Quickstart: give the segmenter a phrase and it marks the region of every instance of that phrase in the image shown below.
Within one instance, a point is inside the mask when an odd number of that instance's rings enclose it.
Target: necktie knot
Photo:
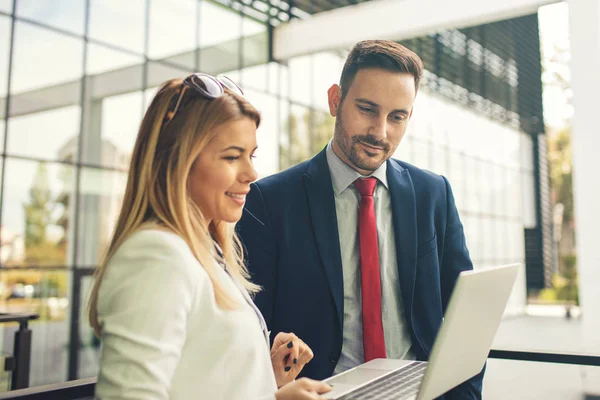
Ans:
[[[366,178],[360,178],[355,181],[354,180],[354,184],[357,189],[362,197],[369,196],[373,196],[377,181],[377,179],[373,177],[368,177]]]

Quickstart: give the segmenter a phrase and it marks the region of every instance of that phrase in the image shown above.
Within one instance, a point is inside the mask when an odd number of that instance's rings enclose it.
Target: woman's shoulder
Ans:
[[[128,265],[134,268],[153,265],[160,266],[167,266],[170,268],[177,268],[186,272],[201,270],[203,268],[197,268],[199,263],[193,254],[189,246],[184,239],[175,233],[159,228],[150,227],[139,229],[131,234],[123,241],[110,260],[108,264],[115,264]]]

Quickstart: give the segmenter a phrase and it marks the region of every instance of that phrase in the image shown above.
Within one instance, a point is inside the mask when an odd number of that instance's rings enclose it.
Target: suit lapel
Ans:
[[[407,315],[407,321],[412,321],[412,310],[416,273],[417,247],[416,203],[414,187],[410,175],[407,170],[401,167],[396,161],[388,160],[387,177],[390,191],[397,258],[400,286],[402,297]]]
[[[343,278],[340,245],[335,205],[335,201],[330,173],[327,162],[325,150],[323,150],[311,160],[305,173],[304,178],[313,230],[318,250],[334,301],[338,316],[340,327],[343,326]]]

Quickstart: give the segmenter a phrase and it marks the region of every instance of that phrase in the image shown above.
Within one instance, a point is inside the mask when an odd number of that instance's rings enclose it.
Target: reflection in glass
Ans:
[[[338,84],[341,74],[344,60],[339,57],[335,52],[324,52],[322,53],[314,54],[312,62],[312,82],[313,86],[312,90],[313,94],[314,106],[324,111],[328,111],[328,103],[327,90],[334,84]]]
[[[10,118],[8,122],[8,137],[7,154],[24,156],[50,160],[56,160],[72,162],[77,160],[78,142],[78,135],[80,127],[80,106],[71,106],[63,108]]]
[[[311,56],[302,56],[291,59],[288,64],[289,66],[289,82],[291,86],[290,97],[291,100],[307,105],[311,105],[312,95],[311,90],[312,88],[310,83],[313,78],[311,74],[312,66]]]
[[[204,48],[227,42],[238,41],[241,35],[241,24],[242,18],[238,12],[228,9],[218,4],[211,0],[202,0],[200,3],[199,17],[200,21],[198,33],[198,42],[201,48]],[[200,64],[200,69],[204,71],[204,67]]]
[[[5,121],[0,119],[0,153],[1,155],[4,151],[4,146],[5,128]]]
[[[90,105],[87,109],[89,114],[84,131],[82,161],[87,164],[99,165],[124,170],[128,168],[133,147],[142,116],[143,99],[141,91],[137,91],[90,101]]]
[[[33,336],[30,366],[30,386],[36,386],[65,381],[67,374],[68,350],[68,331],[70,307],[70,301],[68,296],[71,274],[66,270],[47,270],[39,268],[5,271],[0,271],[0,312],[35,312],[40,315],[40,319],[29,325]],[[13,354],[13,344],[14,332],[18,329],[18,325],[12,324],[3,324],[0,328],[0,335],[5,338],[2,349],[5,354]]]
[[[327,144],[333,136],[335,125],[335,120],[328,112],[316,111],[312,110],[311,120],[312,126],[310,131],[312,136],[311,145],[311,156],[316,154],[324,149]]]
[[[5,97],[7,92],[8,76],[8,66],[10,46],[10,40],[11,18],[1,15],[0,16],[0,98]],[[1,107],[0,112],[0,118],[4,118],[4,107]]]
[[[121,82],[121,80],[137,82],[141,85],[143,74],[143,67],[144,57],[132,55],[130,53],[118,51],[104,46],[92,43],[88,43],[87,57],[86,62],[86,73],[89,75],[95,75],[110,71],[116,77],[110,77],[115,80],[117,76],[120,80],[116,86],[120,86],[126,82]],[[114,81],[111,81],[114,87]]]
[[[82,77],[83,40],[61,34],[23,22],[16,21],[11,87],[11,94],[19,93],[52,86],[56,86],[60,83],[77,81]],[[43,64],[43,70],[39,69]]]
[[[261,123],[257,132],[257,149],[255,153],[254,165],[259,177],[263,177],[278,172],[279,150],[277,143],[278,135],[278,126],[277,97],[260,92],[249,90],[245,90],[245,97],[261,112]]]
[[[148,67],[147,86],[150,87],[158,86],[166,81],[170,79],[177,78],[184,78],[192,73],[194,71],[190,69],[177,68],[170,65],[164,64],[160,62],[149,62]]]
[[[259,65],[264,69],[268,61],[268,52],[269,40],[267,30],[265,25],[247,17],[243,18],[242,28],[243,36],[241,46],[242,44],[242,59],[240,68],[245,67],[250,67]],[[266,85],[256,86],[257,89],[266,90]],[[246,76],[242,73],[242,79],[245,80]]]
[[[69,236],[72,216],[71,209],[73,202],[73,182],[74,170],[72,166],[61,164],[7,158],[5,168],[5,184],[3,194],[2,223],[5,237],[10,237],[10,245],[3,238],[2,247],[6,258],[2,264],[7,266],[39,265],[58,266],[70,264],[70,244]],[[7,251],[6,246],[11,247]]]
[[[53,0],[19,0],[17,3],[16,16],[32,20],[57,28],[75,33],[80,35],[84,35],[85,0],[63,0],[59,1]]]
[[[309,109],[300,105],[292,104],[291,111],[288,121],[288,130],[290,138],[289,149],[291,157],[290,162],[290,167],[308,159],[311,155],[310,120],[311,117]]]
[[[79,237],[77,237],[78,251],[77,267],[95,267],[100,263],[106,249],[119,213],[125,189],[127,177],[127,172],[111,171],[93,168],[82,168],[81,172],[79,206]]]
[[[89,34],[91,38],[128,50],[143,54],[144,50],[144,27],[146,0],[130,0],[126,1],[118,0],[90,0],[90,11]]]
[[[0,11],[3,11],[7,13],[11,13],[12,12],[13,0],[0,0]]]
[[[80,379],[97,376],[99,368],[100,346],[100,341],[95,335],[88,321],[87,310],[87,305],[89,294],[92,288],[93,279],[93,275],[81,276],[81,289],[79,301],[82,306],[80,307],[79,324],[78,323],[80,344],[79,355],[79,363],[78,378]]]
[[[167,59],[171,62],[182,66],[188,69],[195,69],[196,28],[196,18],[198,2],[194,0],[154,0],[150,2],[150,12],[149,43],[148,56],[152,59]]]

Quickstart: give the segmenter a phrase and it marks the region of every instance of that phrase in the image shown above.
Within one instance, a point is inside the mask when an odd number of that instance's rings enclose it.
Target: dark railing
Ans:
[[[11,390],[27,388],[29,384],[31,354],[32,332],[28,326],[30,320],[38,319],[40,315],[33,313],[0,313],[0,323],[18,322],[20,328],[15,332],[14,339],[13,354],[5,359],[4,370],[12,372],[11,383]]]
[[[0,394],[0,399],[38,400],[76,400],[93,399],[96,380],[96,378],[87,378],[61,383],[41,386],[1,393]]]
[[[63,383],[13,391],[0,394],[0,399],[27,400],[84,400],[93,399],[96,381],[96,378],[86,378]],[[509,360],[541,362],[593,366],[600,366],[600,356],[538,352],[506,350],[491,350],[488,358]]]
[[[526,361],[541,362],[578,365],[593,366],[600,366],[600,356],[596,356],[580,354],[553,353],[513,350],[496,350],[492,349],[489,354],[488,358]]]

